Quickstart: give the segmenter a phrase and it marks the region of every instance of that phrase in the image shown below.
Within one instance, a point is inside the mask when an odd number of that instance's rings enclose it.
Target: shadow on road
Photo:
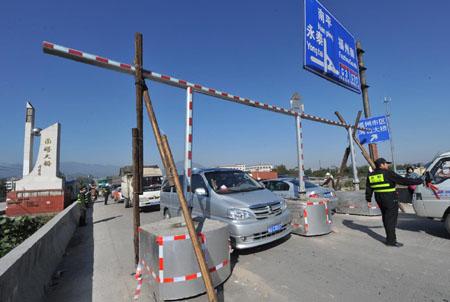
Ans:
[[[380,235],[371,229],[378,228],[382,228],[382,226],[370,226],[358,224],[356,223],[352,220],[343,220],[342,224],[349,228],[355,230],[365,233],[374,239],[383,243],[384,245],[385,240],[385,236]]]
[[[416,232],[420,232],[422,231],[430,235],[446,239],[450,239],[450,234],[446,230],[444,225],[441,221],[419,217],[414,214],[409,214],[403,213],[399,215],[397,226],[398,230],[399,229]]]
[[[272,242],[259,246],[252,248],[239,250],[235,249],[232,254],[231,252],[230,259],[230,265],[231,273],[233,273],[233,271],[236,265],[239,261],[239,256],[242,255],[246,255],[258,253],[275,247],[282,244],[291,238],[291,234],[289,234],[289,235]]]
[[[90,302],[93,298],[93,287],[94,250],[93,231],[93,214],[94,208],[90,207],[87,212],[87,225],[83,227],[78,227],[67,247],[66,252],[61,262],[58,266],[54,275],[51,286],[47,292],[47,297],[44,301],[51,302],[74,302],[83,301]]]
[[[122,215],[118,215],[110,217],[95,221],[95,222],[92,223],[94,224],[100,223],[115,219],[116,218],[124,216]]]

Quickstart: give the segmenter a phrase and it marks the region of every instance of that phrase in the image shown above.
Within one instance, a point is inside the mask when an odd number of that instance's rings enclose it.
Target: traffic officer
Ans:
[[[398,196],[395,188],[396,184],[405,185],[418,185],[422,183],[422,179],[405,178],[388,169],[391,162],[386,161],[384,158],[378,158],[375,162],[376,169],[368,174],[366,184],[366,200],[370,208],[372,195],[375,192],[375,199],[382,213],[383,224],[386,232],[386,240],[385,245],[390,246],[400,247],[404,245],[398,242],[397,243],[395,230],[397,223],[398,211],[399,207],[398,202]]]

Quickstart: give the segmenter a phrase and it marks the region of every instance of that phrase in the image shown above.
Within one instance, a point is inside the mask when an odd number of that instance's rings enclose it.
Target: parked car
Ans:
[[[299,186],[299,182],[297,178],[277,178],[279,179],[267,180],[261,181],[267,189],[271,191],[277,195],[284,198],[294,198],[298,196]],[[334,190],[331,188],[322,187],[309,181],[305,181],[305,187],[307,196],[312,198],[314,197],[325,198],[329,199],[328,207],[332,210],[336,208],[338,199]]]
[[[232,246],[238,249],[250,248],[271,242],[289,235],[291,230],[291,215],[284,200],[266,189],[246,173],[239,170],[220,168],[210,169],[193,169],[191,186],[193,194],[188,195],[188,202],[194,216],[200,216],[218,220],[227,223]],[[167,218],[180,215],[181,211],[177,194],[174,186],[170,186],[169,182],[165,180],[162,186],[160,201],[162,214]],[[180,175],[180,183],[184,177]]]

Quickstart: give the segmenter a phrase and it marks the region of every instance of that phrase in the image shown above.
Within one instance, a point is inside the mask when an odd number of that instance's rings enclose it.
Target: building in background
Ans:
[[[236,164],[232,165],[227,165],[219,166],[220,168],[224,168],[235,169],[240,170],[246,172],[271,172],[273,169],[273,165],[269,164],[246,165],[244,165],[246,164]]]
[[[244,164],[236,164],[234,165],[228,165],[220,166],[220,168],[225,168],[236,169],[244,172],[248,172],[254,179],[259,180],[274,179],[278,177],[278,176],[277,172],[273,171],[273,165],[269,164],[264,164],[250,165],[248,166]]]
[[[273,165],[269,164],[257,164],[259,165],[255,165],[247,166],[247,171],[254,172],[271,172],[273,169]]]
[[[234,169],[239,170],[245,172],[246,170],[246,165],[244,164],[235,164],[233,165],[227,165],[219,166],[219,168],[223,168]]]

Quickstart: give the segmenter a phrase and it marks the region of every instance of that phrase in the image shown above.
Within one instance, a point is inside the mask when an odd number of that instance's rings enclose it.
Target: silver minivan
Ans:
[[[290,234],[291,228],[291,216],[285,201],[265,188],[246,173],[239,170],[220,168],[213,168],[209,169],[194,169],[192,176],[192,190],[193,194],[189,194],[187,198],[193,216],[202,216],[228,223],[232,246],[238,249],[250,248],[274,241]],[[166,179],[163,183],[160,198],[160,209],[165,218],[182,215],[177,194],[175,189]],[[180,175],[180,182],[184,177]]]

